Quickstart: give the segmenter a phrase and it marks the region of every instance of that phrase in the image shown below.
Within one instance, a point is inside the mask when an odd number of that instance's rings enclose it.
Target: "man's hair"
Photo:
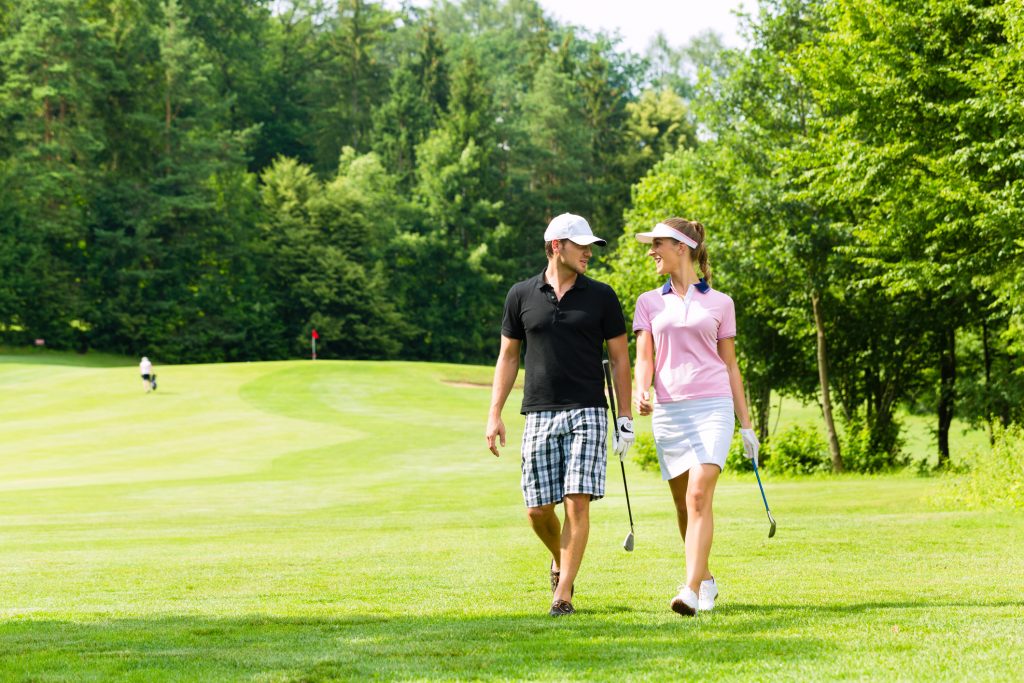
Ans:
[[[546,241],[545,244],[545,252],[548,258],[553,257],[554,253],[552,245],[552,241]],[[565,239],[559,239],[557,242],[564,243]]]

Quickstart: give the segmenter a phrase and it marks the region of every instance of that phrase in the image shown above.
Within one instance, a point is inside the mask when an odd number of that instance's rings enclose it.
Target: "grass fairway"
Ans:
[[[43,681],[147,681],[242,680],[263,681],[490,679],[563,680],[1019,680],[1024,663],[1024,512],[958,512],[934,502],[943,480],[899,476],[765,481],[779,531],[773,540],[753,477],[726,474],[719,486],[713,568],[723,592],[715,613],[685,620],[666,608],[681,576],[682,553],[667,488],[656,475],[629,468],[637,550],[629,555],[620,548],[628,526],[617,463],[609,471],[609,496],[593,505],[590,544],[576,592],[577,616],[556,620],[545,616],[550,597],[546,557],[527,526],[518,488],[518,391],[504,413],[513,438],[499,460],[488,453],[482,437],[489,394],[489,369],[403,363],[299,362],[159,367],[160,391],[145,396],[135,366],[62,362],[60,356],[5,356],[0,367],[0,679]]]

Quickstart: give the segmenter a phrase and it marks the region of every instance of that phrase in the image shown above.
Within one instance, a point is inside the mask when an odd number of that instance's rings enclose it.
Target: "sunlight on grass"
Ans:
[[[593,505],[591,539],[576,595],[577,616],[559,621],[545,616],[550,597],[544,553],[528,528],[518,487],[519,390],[512,394],[504,415],[512,438],[499,459],[486,452],[483,436],[491,369],[441,365],[315,361],[162,367],[160,391],[144,395],[131,363],[48,364],[8,357],[0,367],[0,608],[0,678],[7,680],[267,681],[488,679],[579,680],[1012,679],[1023,668],[1024,513],[965,511],[931,503],[944,480],[907,476],[780,479],[765,484],[780,531],[771,541],[757,486],[749,475],[726,476],[718,486],[713,568],[723,591],[715,613],[684,621],[666,607],[682,575],[682,549],[667,488],[657,475],[627,468],[637,536],[634,554],[620,550],[628,524],[617,462],[610,462],[608,496]]]

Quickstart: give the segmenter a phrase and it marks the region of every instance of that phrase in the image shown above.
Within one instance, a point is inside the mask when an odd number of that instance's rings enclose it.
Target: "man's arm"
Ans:
[[[627,417],[632,418],[632,385],[629,360],[627,335],[623,334],[617,337],[607,340],[609,360],[614,381],[617,405],[619,410],[619,417]]]
[[[503,335],[494,374],[492,386],[492,395],[486,430],[486,436],[488,448],[495,456],[499,456],[496,439],[503,448],[506,444],[506,431],[501,416],[501,412],[518,374],[521,345],[521,340],[513,339]]]

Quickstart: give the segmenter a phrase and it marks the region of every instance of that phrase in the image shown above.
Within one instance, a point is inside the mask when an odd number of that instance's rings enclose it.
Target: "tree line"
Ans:
[[[949,463],[949,435],[954,414],[996,436],[999,428],[1024,420],[1024,259],[1024,117],[1024,9],[1019,2],[964,0],[775,0],[762,2],[749,27],[750,49],[723,53],[719,77],[703,80],[695,107],[709,138],[697,147],[671,152],[634,189],[627,234],[671,213],[699,216],[710,228],[711,251],[722,288],[737,299],[741,354],[755,420],[763,436],[768,431],[771,392],[817,399],[826,425],[833,469],[879,470],[901,463],[902,443],[897,408],[934,415],[940,466]],[[642,251],[622,245],[611,264],[614,281],[627,300],[649,286]]]
[[[288,358],[304,353],[312,328],[319,330],[321,357],[490,362],[506,285],[543,264],[542,230],[552,216],[572,209],[599,225],[619,227],[632,185],[666,152],[695,141],[695,122],[685,103],[692,79],[652,75],[646,60],[616,51],[614,40],[552,21],[533,0],[437,2],[427,8],[388,9],[382,2],[305,0],[0,0],[0,339],[13,344],[43,337],[51,348],[94,348],[180,362]],[[686,58],[666,45],[660,60]],[[715,48],[716,40],[707,37],[693,54]]]
[[[303,354],[315,327],[321,357],[493,362],[504,291],[543,266],[541,234],[549,218],[565,211],[582,214],[611,242],[595,270],[616,286],[629,316],[637,294],[657,284],[633,233],[672,213],[701,220],[709,230],[716,285],[737,300],[741,356],[757,427],[767,436],[773,393],[819,401],[835,468],[873,471],[900,463],[899,408],[934,414],[941,462],[946,461],[953,415],[990,428],[1024,421],[1022,217],[1024,11],[1015,0],[764,0],[746,22],[748,47],[728,50],[711,34],[679,47],[662,35],[642,57],[619,50],[615,38],[556,22],[533,0],[437,0],[425,8],[348,0],[0,0],[0,342],[150,355],[164,363],[282,358]]]

